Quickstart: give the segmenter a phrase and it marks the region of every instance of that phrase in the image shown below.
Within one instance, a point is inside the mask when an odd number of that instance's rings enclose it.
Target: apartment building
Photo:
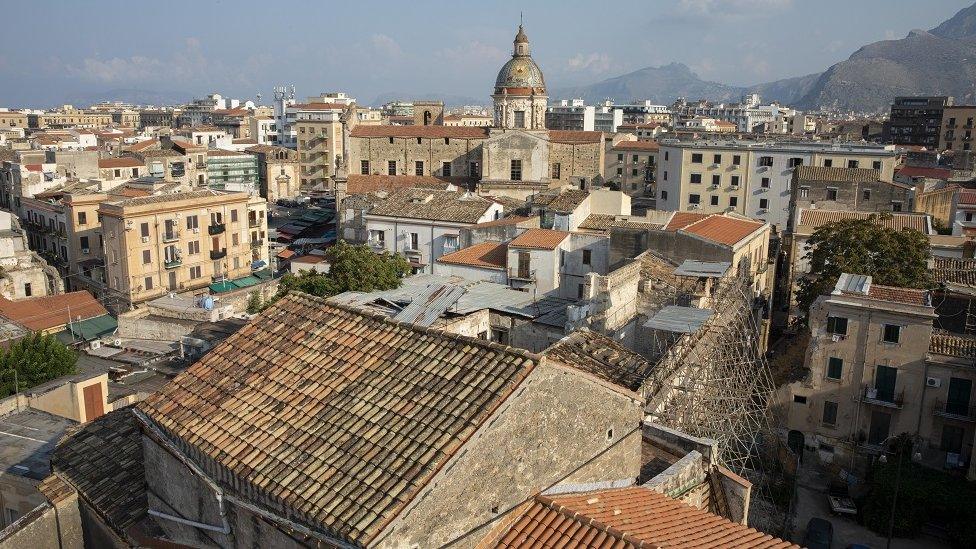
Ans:
[[[614,133],[623,122],[623,110],[615,107],[611,100],[599,105],[587,105],[583,99],[564,100],[549,106],[546,110],[545,124],[548,129],[559,130],[584,131],[601,131],[607,133]]]
[[[288,107],[289,116],[294,116],[294,130],[296,134],[299,165],[299,179],[301,188],[310,189],[319,185],[325,185],[336,172],[343,159],[344,142],[343,123],[344,114],[349,108],[349,104],[314,102],[310,103],[292,105]]]
[[[164,295],[168,292],[203,288],[216,281],[230,280],[251,275],[253,261],[267,261],[267,242],[263,223],[266,216],[266,201],[243,193],[228,193],[211,190],[196,190],[182,193],[163,194],[103,202],[98,208],[105,248],[106,274],[109,289],[133,304]]]
[[[11,129],[13,128],[28,129],[28,115],[25,113],[3,109],[0,109],[0,129]]]
[[[889,133],[891,142],[897,145],[913,145],[934,148],[940,145],[940,133],[943,129],[943,119],[945,108],[953,105],[953,98],[945,96],[920,96],[916,97],[896,97],[890,109]]]
[[[818,450],[822,460],[849,464],[858,456],[876,455],[891,437],[907,432],[921,439],[915,447],[924,464],[939,468],[967,471],[973,479],[972,463],[974,410],[972,389],[976,374],[971,365],[976,338],[933,331],[933,322],[937,317],[928,291],[877,285],[870,276],[842,274],[831,294],[819,297],[810,310],[810,342],[806,359],[807,376],[802,380],[791,384],[779,395],[789,431],[800,433],[807,446]]]
[[[35,115],[29,115],[29,127],[34,128],[62,128],[66,127],[85,128],[103,128],[113,124],[112,113],[78,109],[70,105],[63,105],[61,108]]]
[[[658,152],[657,189],[657,210],[698,211],[705,213],[735,212],[767,222],[778,230],[786,229],[789,220],[792,179],[795,168],[802,166],[865,168],[878,170],[881,181],[892,181],[896,159],[895,147],[857,143],[826,143],[806,141],[763,142],[730,140],[726,141],[683,141],[662,143]]]
[[[106,181],[126,181],[138,178],[148,173],[146,166],[144,161],[134,156],[122,156],[124,157],[103,158],[98,160],[99,178]]]
[[[972,150],[976,116],[976,106],[969,105],[961,106],[947,106],[943,109],[941,130],[939,134],[938,150],[962,150],[967,151]]]
[[[260,194],[258,158],[253,154],[222,149],[209,149],[206,154],[207,174],[207,186],[212,189],[224,191],[242,192],[250,194]]]
[[[659,150],[659,144],[653,141],[621,140],[611,145],[605,156],[606,167],[605,172],[607,181],[618,185],[620,190],[632,196],[656,196],[654,185],[657,169],[657,165]]]
[[[799,166],[794,170],[791,188],[790,222],[792,226],[796,213],[801,209],[816,208],[828,210],[871,212],[903,212],[914,211],[913,204],[914,192],[911,186],[891,181],[880,181],[880,171],[866,168],[846,168],[815,166]]]

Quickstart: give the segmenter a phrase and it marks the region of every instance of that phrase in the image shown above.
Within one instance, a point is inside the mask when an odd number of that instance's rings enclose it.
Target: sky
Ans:
[[[748,85],[821,71],[872,41],[902,38],[912,29],[931,29],[973,0],[617,0],[608,4],[581,1],[437,0],[330,2],[319,1],[169,0],[165,2],[101,0],[63,1],[31,0],[4,4],[4,28],[0,35],[0,107],[47,107],[69,102],[80,104],[116,93],[175,101],[217,92],[227,96],[253,100],[259,92],[267,104],[274,85],[294,85],[300,98],[326,91],[344,91],[365,105],[388,97],[469,98],[486,105],[497,70],[511,55],[512,41],[522,14],[534,57],[543,70],[549,88],[590,83],[649,66],[681,61],[704,79],[735,85]]]

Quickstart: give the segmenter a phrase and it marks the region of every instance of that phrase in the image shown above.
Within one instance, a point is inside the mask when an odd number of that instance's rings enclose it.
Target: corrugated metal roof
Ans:
[[[464,289],[458,286],[447,284],[430,286],[419,295],[414,298],[404,309],[394,316],[394,320],[407,322],[428,328],[465,293]]]
[[[713,309],[701,309],[692,307],[674,306],[666,306],[659,311],[645,323],[645,326],[653,329],[679,333],[689,334],[697,332],[713,313]]]
[[[732,265],[728,262],[709,262],[693,260],[686,260],[680,266],[675,269],[675,275],[680,276],[709,277],[717,278],[723,276]]]

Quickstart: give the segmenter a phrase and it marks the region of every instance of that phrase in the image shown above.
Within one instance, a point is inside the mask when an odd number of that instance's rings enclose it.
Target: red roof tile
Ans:
[[[712,215],[680,229],[683,232],[693,234],[712,241],[731,246],[736,244],[762,227],[763,223],[720,215]]]
[[[612,147],[613,150],[635,151],[648,152],[657,152],[659,149],[659,145],[657,142],[649,141],[622,141]]]
[[[13,321],[35,331],[42,331],[67,325],[69,321],[80,321],[108,314],[107,310],[87,291],[78,291],[65,294],[29,298],[16,301],[0,298],[0,316]]]
[[[558,247],[561,242],[570,234],[569,232],[546,229],[529,229],[510,241],[508,245],[513,248],[531,248],[552,250]]]
[[[664,230],[672,232],[676,231],[707,217],[709,214],[690,212],[675,212],[664,227]]]
[[[505,269],[507,264],[507,245],[504,243],[490,241],[474,245],[440,257],[437,261],[443,263],[493,269]]]
[[[98,168],[111,168],[134,167],[140,167],[145,165],[145,163],[136,158],[130,157],[119,157],[115,158],[103,158],[98,160]]]
[[[346,193],[350,195],[357,194],[365,194],[382,190],[389,191],[411,188],[420,188],[442,190],[447,190],[449,185],[463,184],[463,178],[443,178],[432,176],[385,175],[348,175]]]
[[[924,290],[887,286],[872,284],[869,289],[868,296],[874,299],[916,305],[928,305],[928,292]]]
[[[951,176],[951,172],[949,169],[933,167],[909,166],[905,166],[897,171],[897,175],[905,177],[920,177],[936,179],[947,179]]]
[[[912,229],[926,234],[930,233],[929,215],[919,213],[892,213],[890,217],[884,218],[875,213],[865,212],[812,209],[800,209],[797,224],[797,233],[804,234],[810,234],[814,230],[828,223],[851,219],[867,220],[873,217],[880,226],[897,230]]]
[[[568,144],[577,144],[600,143],[603,137],[603,133],[596,131],[581,131],[559,130],[549,130],[549,140],[552,142]]]
[[[958,204],[967,205],[976,205],[976,190],[967,189],[959,190]]]

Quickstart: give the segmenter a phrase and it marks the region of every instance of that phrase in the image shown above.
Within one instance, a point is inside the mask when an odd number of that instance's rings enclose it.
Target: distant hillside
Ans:
[[[443,101],[446,107],[452,107],[470,105],[489,105],[491,102],[490,97],[476,98],[468,96],[439,93],[428,93],[418,94],[395,92],[389,92],[378,95],[369,105],[378,106],[395,101],[405,101],[434,100]]]
[[[679,62],[659,67],[648,67],[623,75],[585,86],[558,88],[549,92],[551,100],[582,97],[589,102],[596,102],[611,98],[618,102],[624,102],[636,99],[648,99],[657,103],[668,104],[680,97],[691,99],[703,98],[718,101],[737,100],[743,92],[743,88],[702,80],[689,67]]]
[[[76,93],[66,97],[64,103],[76,105],[90,105],[106,101],[119,101],[139,105],[168,105],[179,104],[190,100],[192,96],[186,93],[181,93],[136,89],[114,89],[105,91],[88,93]]]

